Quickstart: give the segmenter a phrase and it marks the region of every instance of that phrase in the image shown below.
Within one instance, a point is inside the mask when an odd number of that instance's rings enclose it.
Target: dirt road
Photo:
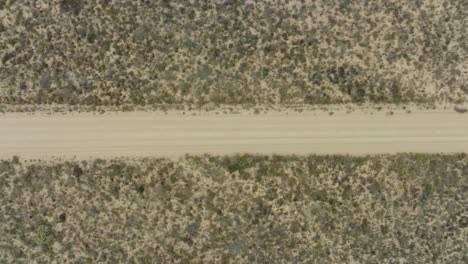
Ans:
[[[91,114],[57,115],[48,116],[44,115],[10,114],[0,115],[0,158],[11,158],[14,154],[26,158],[71,157],[86,158],[90,157],[139,156],[159,156],[178,157],[186,153],[193,154],[209,153],[214,154],[250,153],[305,154],[311,153],[322,154],[338,153],[367,154],[405,152],[468,152],[468,114],[459,114],[452,111],[428,111],[388,116],[383,113],[368,114],[360,113],[340,113],[330,116],[325,112],[297,113],[292,114],[278,113],[255,115],[236,115],[232,114],[206,115],[159,114],[142,112],[95,115]]]

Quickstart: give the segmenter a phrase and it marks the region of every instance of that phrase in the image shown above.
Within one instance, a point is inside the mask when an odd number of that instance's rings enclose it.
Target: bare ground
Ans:
[[[179,157],[185,154],[232,154],[236,153],[287,154],[368,154],[410,152],[450,153],[451,152],[468,152],[468,115],[455,113],[450,110],[434,110],[390,115],[382,112],[370,113],[350,113],[339,112],[332,115],[324,112],[282,113],[272,113],[256,115],[240,114],[228,114],[184,115],[180,113],[171,113],[167,114],[146,112],[112,113],[97,115],[88,113],[68,115],[34,115],[13,113],[0,116],[0,158],[9,158],[15,154],[27,158],[73,157],[82,158],[128,156],[134,157],[147,156],[156,156]]]

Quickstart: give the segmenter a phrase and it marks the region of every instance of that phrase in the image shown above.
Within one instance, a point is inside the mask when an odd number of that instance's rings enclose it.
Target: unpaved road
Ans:
[[[213,154],[252,153],[273,154],[324,154],[337,153],[366,154],[408,152],[468,152],[468,114],[458,114],[451,111],[428,111],[388,116],[383,113],[370,114],[358,113],[347,114],[341,113],[330,116],[324,112],[296,113],[292,114],[276,113],[257,115],[235,115],[231,114],[209,115],[156,114],[143,112],[96,115],[90,114],[56,115],[49,116],[45,115],[9,114],[0,115],[0,158],[11,158],[14,154],[25,158],[74,157],[81,158],[127,156],[159,156],[178,157],[186,153],[193,154],[209,153]]]

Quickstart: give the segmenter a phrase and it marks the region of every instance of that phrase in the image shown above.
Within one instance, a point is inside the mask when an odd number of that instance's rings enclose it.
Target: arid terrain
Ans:
[[[0,263],[326,263],[464,263],[467,259],[468,215],[466,211],[468,186],[468,115],[448,110],[406,110],[394,113],[381,111],[355,112],[338,111],[243,113],[126,112],[45,114],[41,113],[5,113],[0,117]],[[425,154],[406,154],[401,152],[425,152]]]
[[[28,162],[20,159],[0,161],[0,263],[452,263],[467,263],[468,214],[466,208],[468,201],[468,157],[464,154],[448,155],[426,154],[366,156],[266,156],[262,155],[202,156],[188,156],[175,161],[164,158],[95,160],[83,161]]]
[[[254,114],[207,114],[191,115],[175,112],[166,114],[141,112],[94,114],[89,113],[60,115],[26,114],[5,114],[0,117],[0,157],[9,158],[14,155],[26,158],[75,157],[84,158],[95,157],[109,158],[123,156],[143,157],[147,156],[170,157],[177,158],[187,154],[201,154],[228,155],[240,153],[279,154],[373,154],[406,152],[451,153],[468,151],[468,115],[456,113],[452,110],[426,110],[390,115],[384,112],[368,113],[351,113],[305,112]]]
[[[0,0],[0,264],[188,264],[196,263],[381,264],[468,264],[468,2],[463,0],[139,0]]]
[[[128,104],[132,106],[158,106],[177,105],[197,108],[212,104],[249,105],[277,105],[302,104],[309,105],[350,102],[425,103],[466,103],[468,98],[467,35],[467,5],[465,0],[404,1],[400,0],[349,1],[327,0],[312,1],[294,0],[272,0],[250,1],[222,0],[195,1],[179,0],[143,1],[121,0],[0,0],[0,104],[22,105],[59,104],[101,106],[116,106]]]

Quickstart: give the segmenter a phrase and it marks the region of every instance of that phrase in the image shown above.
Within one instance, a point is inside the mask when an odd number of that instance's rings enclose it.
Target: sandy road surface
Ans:
[[[10,114],[0,115],[0,158],[9,158],[14,154],[25,158],[74,157],[82,158],[93,157],[134,156],[162,156],[177,157],[186,153],[195,154],[207,153],[216,154],[227,154],[247,152],[254,153],[301,154],[316,153],[320,154],[339,153],[364,154],[406,152],[468,152],[468,114],[458,114],[451,111],[429,111],[387,116],[383,113],[370,114],[358,113],[347,114],[341,113],[330,116],[326,113],[320,112],[286,114],[282,113],[275,113],[259,115],[235,115],[231,114],[211,115],[195,115],[143,113],[144,112],[95,115],[91,114],[57,115],[42,115]]]

